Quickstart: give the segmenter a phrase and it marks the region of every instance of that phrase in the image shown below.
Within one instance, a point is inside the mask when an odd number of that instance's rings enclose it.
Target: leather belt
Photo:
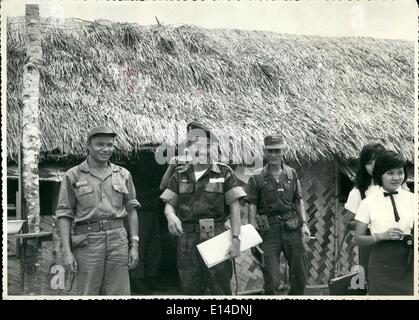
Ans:
[[[95,221],[88,221],[77,223],[74,227],[74,232],[76,235],[89,233],[92,232],[98,232],[116,229],[119,228],[124,227],[124,222],[122,218],[118,218],[120,219],[103,220]]]
[[[296,214],[291,211],[285,214],[275,215],[271,216],[267,216],[267,219],[269,224],[273,224],[285,221],[294,216]]]
[[[185,232],[194,233],[199,233],[200,231],[200,227],[199,223],[182,223],[182,227]],[[219,231],[225,231],[225,222],[217,222],[215,223],[214,224],[214,228],[216,232]]]

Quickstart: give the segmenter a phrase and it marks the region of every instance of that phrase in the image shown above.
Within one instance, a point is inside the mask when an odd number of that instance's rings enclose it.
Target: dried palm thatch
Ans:
[[[41,71],[40,127],[43,159],[65,160],[82,157],[85,153],[85,137],[90,127],[106,123],[118,132],[118,156],[124,158],[134,158],[141,150],[164,143],[175,144],[178,138],[177,129],[184,135],[188,121],[198,119],[214,129],[224,143],[231,135],[242,140],[241,146],[247,153],[262,141],[263,135],[282,132],[289,144],[288,159],[293,161],[329,159],[335,156],[348,158],[357,156],[361,145],[378,140],[413,160],[414,148],[414,42],[365,38],[328,38],[278,34],[265,32],[230,30],[208,30],[190,26],[143,26],[102,21],[89,22],[72,19],[56,26],[49,20],[43,20],[42,48],[44,57],[44,65]],[[19,140],[18,111],[20,107],[22,67],[25,61],[24,25],[22,18],[8,20],[7,41],[8,74],[7,113],[7,146],[9,161],[16,158]]]

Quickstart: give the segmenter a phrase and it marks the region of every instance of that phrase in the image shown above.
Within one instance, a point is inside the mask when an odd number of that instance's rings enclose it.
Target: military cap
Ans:
[[[211,140],[211,143],[215,143],[218,142],[218,138],[208,127],[203,124],[196,121],[193,121],[187,125],[187,140],[190,141],[195,141],[197,137],[201,136],[205,136]]]
[[[205,125],[194,120],[195,121],[190,122],[187,126],[187,132],[191,131],[193,129],[201,129],[205,131],[210,131],[210,129],[206,126]]]
[[[269,135],[264,138],[264,144],[266,149],[282,149],[286,147],[286,144],[283,137],[280,135]]]
[[[99,135],[108,135],[114,137],[118,135],[113,131],[113,130],[106,126],[101,125],[103,126],[98,126],[93,128],[89,133],[88,138],[88,140],[94,136]]]

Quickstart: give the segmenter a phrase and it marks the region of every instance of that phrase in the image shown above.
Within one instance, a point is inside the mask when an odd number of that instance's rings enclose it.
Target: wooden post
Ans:
[[[31,4],[27,4],[25,17],[27,62],[23,69],[23,80],[22,113],[21,121],[22,135],[21,139],[22,147],[22,178],[23,198],[22,196],[24,214],[28,220],[28,228],[30,233],[40,231],[39,179],[38,170],[38,163],[40,148],[39,111],[38,105],[39,101],[39,88],[40,78],[39,67],[42,62],[41,35],[39,11],[39,5]]]
[[[338,224],[339,220],[337,216],[339,213],[339,202],[340,180],[340,172],[335,159],[334,163],[333,161],[334,167],[334,181],[335,185],[334,192],[335,205],[334,222],[334,255],[333,255],[335,263],[335,268],[336,269],[332,270],[334,276],[338,273],[339,267],[338,254],[339,254],[338,250],[339,244],[339,233]]]
[[[41,35],[39,9],[39,5],[35,4],[28,4],[25,6],[26,52],[26,63],[23,68],[23,88],[22,95],[21,128],[22,132],[21,137],[22,154],[21,163],[22,177],[21,175],[22,193],[22,216],[28,220],[27,232],[32,233],[40,233],[40,227],[39,173],[38,166],[40,147],[39,112],[39,98],[40,74],[39,69],[42,62]],[[21,270],[24,274],[21,280],[24,294],[40,294],[40,267],[42,257],[40,253],[40,246],[38,241],[35,237],[34,239],[23,239],[21,264],[25,270]]]

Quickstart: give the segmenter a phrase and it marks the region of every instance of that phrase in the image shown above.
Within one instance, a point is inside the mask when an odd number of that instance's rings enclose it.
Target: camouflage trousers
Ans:
[[[177,245],[177,264],[184,295],[231,295],[232,293],[230,284],[232,276],[232,262],[229,260],[223,262],[210,268],[207,267],[201,257],[196,245],[203,242],[200,238],[200,234],[197,232],[185,232],[182,236],[178,238]],[[216,235],[225,230],[216,230]]]

